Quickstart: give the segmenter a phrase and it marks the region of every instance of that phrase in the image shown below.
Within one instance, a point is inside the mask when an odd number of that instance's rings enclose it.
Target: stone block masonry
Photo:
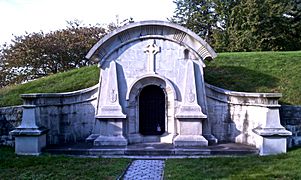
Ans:
[[[20,125],[22,118],[22,113],[23,111],[22,106],[12,106],[10,107],[4,107],[0,108],[0,145],[14,146],[14,141],[13,137],[8,133],[13,130]],[[301,146],[301,106],[282,105],[280,109],[280,114],[281,124],[288,130],[292,132],[292,136],[288,137],[288,147]],[[234,137],[228,133],[227,129],[236,125],[228,121],[228,117],[229,119],[231,115],[223,114],[224,119],[226,119],[220,123],[225,123],[226,131],[221,131],[218,133],[222,133],[219,138],[223,141],[230,141]],[[61,139],[64,141],[72,141],[71,135],[70,137],[66,135],[66,136]],[[68,127],[68,123],[63,122],[60,124],[62,129],[64,129]],[[214,109],[210,109],[209,113],[213,113],[220,107],[216,104]]]
[[[292,132],[292,136],[288,137],[288,147],[301,146],[301,106],[282,105],[280,109],[280,112],[281,124],[286,127],[286,129]]]
[[[0,145],[14,146],[14,140],[12,136],[8,134],[10,133],[9,132],[15,129],[15,127],[19,126],[21,122],[22,118],[22,113],[23,111],[21,106],[14,106],[10,107],[6,107],[0,108]]]

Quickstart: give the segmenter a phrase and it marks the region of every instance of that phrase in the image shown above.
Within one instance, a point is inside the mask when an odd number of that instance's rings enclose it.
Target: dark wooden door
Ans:
[[[162,135],[165,131],[165,95],[163,91],[159,86],[153,85],[149,85],[142,89],[142,90],[139,97],[139,130],[141,134],[146,135]]]

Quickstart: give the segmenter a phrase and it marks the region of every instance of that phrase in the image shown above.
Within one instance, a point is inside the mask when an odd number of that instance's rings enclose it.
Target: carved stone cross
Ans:
[[[156,53],[160,52],[160,47],[155,44],[155,40],[152,44],[147,45],[147,46],[144,51],[146,53],[148,53],[148,72],[151,73],[155,73],[155,57]]]

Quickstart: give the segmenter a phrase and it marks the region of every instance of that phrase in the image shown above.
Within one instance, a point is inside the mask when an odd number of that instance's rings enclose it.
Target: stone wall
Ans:
[[[71,102],[69,97],[69,104],[67,103],[57,104],[49,103],[39,107],[40,115],[45,117],[49,115],[49,118],[47,118],[40,123],[49,128],[56,127],[48,134],[48,142],[52,144],[82,140],[95,129],[92,128],[96,125],[87,122],[94,122],[94,114],[95,98],[85,102],[81,101],[77,98],[78,102],[74,101],[76,98]],[[250,111],[257,111],[263,107],[245,106],[241,104],[227,103],[231,100],[227,94],[217,92],[207,86],[208,115],[211,122],[212,120],[212,130],[215,136],[218,138],[219,142],[236,142],[239,138],[241,142],[253,141],[251,137],[253,133],[251,129],[255,127],[254,121],[247,121],[251,116]],[[280,112],[281,124],[288,130],[292,132],[292,136],[288,138],[288,147],[301,146],[301,106],[297,106],[281,105]],[[13,146],[14,144],[13,138],[8,133],[20,124],[22,119],[22,106],[13,106],[0,108],[0,145],[8,145]],[[94,90],[90,91],[89,96],[96,93],[97,90],[94,86]],[[54,98],[52,95],[52,98],[48,97],[48,101],[53,98],[62,102],[62,98]],[[83,112],[82,110],[86,107],[91,110]],[[42,102],[41,98],[33,98],[37,101]],[[74,128],[78,129],[75,132]]]
[[[5,145],[14,146],[14,141],[13,137],[8,133],[16,127],[20,125],[22,118],[22,107],[20,106],[13,106],[11,107],[6,107],[0,108],[0,145]]]
[[[31,119],[36,126],[45,128],[49,130],[47,134],[47,144],[58,144],[81,141],[86,139],[91,134],[95,131],[94,127],[98,124],[95,121],[95,111],[97,104],[96,98],[98,93],[98,85],[89,88],[73,92],[63,93],[33,94],[25,94],[21,95],[24,101],[24,106],[29,106],[34,109],[35,115],[26,116],[34,119]],[[2,108],[0,112],[0,128],[3,127],[0,132],[1,138],[2,136],[6,144],[11,142],[11,136],[8,136],[9,132],[14,128],[19,126],[22,118],[22,106],[18,107],[12,107]],[[29,126],[26,124],[22,124],[22,126]]]
[[[281,94],[275,93],[252,93],[236,92],[223,89],[207,84],[206,87],[208,114],[208,118],[211,123],[212,132],[219,142],[231,142],[247,144],[257,146],[258,144],[259,135],[255,133],[256,129],[274,129],[281,128],[279,114],[280,105],[278,104],[278,100],[281,96]]]
[[[301,146],[301,106],[294,106],[286,105],[282,105],[280,109],[281,124],[286,127],[286,129],[292,132],[292,136],[288,137],[288,146],[291,147],[297,146]]]
[[[93,133],[95,125],[95,111],[97,104],[98,85],[89,88],[73,92],[63,93],[37,94],[33,94],[21,95],[24,101],[24,105],[35,105],[36,115],[36,125],[39,127],[44,127],[50,130],[47,134],[47,144],[60,144],[64,143],[82,141],[86,139],[89,135]]]

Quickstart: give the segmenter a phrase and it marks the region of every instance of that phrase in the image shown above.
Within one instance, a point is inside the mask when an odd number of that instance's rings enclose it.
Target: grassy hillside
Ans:
[[[239,53],[220,53],[217,58],[210,62],[206,62],[207,66],[205,69],[205,81],[211,84],[224,88],[237,91],[256,92],[278,92],[283,93],[283,97],[280,100],[282,104],[297,104],[301,105],[301,51],[297,51],[293,52],[261,52]]]
[[[15,86],[11,86],[4,88],[0,89],[0,107],[16,105],[22,104],[22,99],[20,98],[20,94],[35,93],[52,93],[65,92],[77,90],[92,86],[98,83],[99,75],[99,68],[95,66],[86,67],[72,70],[67,72],[61,73],[38,79],[27,83]]]
[[[296,104],[301,105],[301,51],[297,51],[293,52],[262,52],[240,53],[220,53],[217,58],[210,62],[206,62],[205,77],[206,82],[223,88],[237,91],[256,92],[278,92],[283,93],[283,97],[280,100],[282,104]],[[43,78],[24,84],[0,89],[0,107],[23,104],[19,95],[27,93],[38,93],[61,92],[72,91],[81,89],[95,85],[98,81],[99,75],[99,68],[94,66],[90,67],[86,67],[58,74]]]

